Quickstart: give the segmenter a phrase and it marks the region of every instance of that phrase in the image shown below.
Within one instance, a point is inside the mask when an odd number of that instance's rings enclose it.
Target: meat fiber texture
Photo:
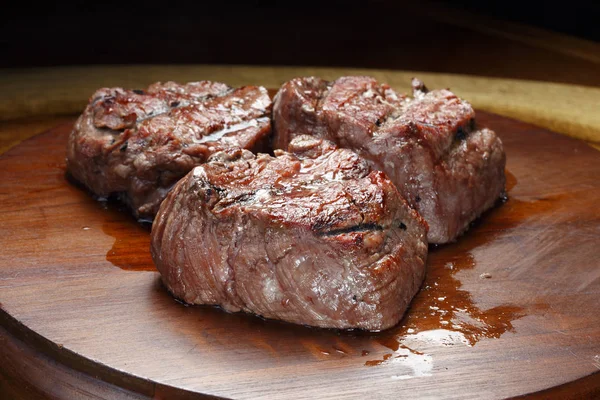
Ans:
[[[285,83],[275,96],[273,109],[274,147],[284,149],[297,136],[307,134],[333,141],[342,147],[352,149],[367,160],[373,168],[385,172],[411,206],[417,210],[429,225],[428,242],[438,244],[452,242],[469,227],[470,223],[492,206],[505,192],[505,156],[501,140],[493,130],[477,126],[472,106],[446,89],[428,91],[421,81],[413,79],[413,98],[403,95],[367,76],[347,76],[330,82],[314,77],[297,78]]]
[[[266,88],[251,86],[234,89],[222,83],[206,81],[183,84],[169,82],[152,84],[145,90],[128,90],[121,88],[102,88],[95,92],[70,134],[67,147],[67,169],[72,176],[100,198],[116,195],[129,206],[134,215],[141,219],[152,219],[158,210],[159,205],[173,185],[195,166],[205,162],[211,154],[230,147],[235,147],[259,151],[269,142],[271,130],[271,101]]]
[[[242,311],[293,323],[321,327],[379,331],[398,323],[421,284],[425,273],[427,225],[400,195],[390,180],[380,171],[370,171],[369,165],[352,151],[337,148],[330,142],[304,136],[293,140],[287,152],[277,150],[274,157],[238,149],[230,149],[212,155],[207,162],[195,168],[178,183],[164,201],[152,227],[151,238],[152,257],[168,290],[184,303],[218,305],[230,312]]]

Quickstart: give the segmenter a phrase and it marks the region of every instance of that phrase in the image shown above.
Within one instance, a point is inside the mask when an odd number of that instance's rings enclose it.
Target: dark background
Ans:
[[[569,1],[530,1],[524,0],[520,1],[510,0],[501,1],[495,0],[490,1],[474,0],[462,0],[451,2],[447,1],[443,3],[459,6],[472,11],[502,19],[538,27],[595,41],[600,41],[600,1],[583,1],[579,0]]]
[[[468,20],[479,23],[481,17],[520,23],[592,41],[600,41],[600,1],[575,1],[553,3],[538,1],[476,1],[472,0],[425,2],[390,1],[228,1],[207,2],[177,2],[112,4],[101,2],[72,2],[68,4],[15,4],[5,9],[0,32],[1,67],[25,67],[92,64],[178,64],[195,63],[264,65],[333,66],[400,69],[471,74],[581,83],[576,75],[584,75],[583,83],[600,84],[593,76],[599,66],[582,59],[569,77],[560,71],[567,66],[547,48],[532,56],[540,61],[538,66],[521,66],[519,60],[532,51],[526,43],[513,42],[469,28]],[[446,19],[446,8],[465,14],[460,25]]]

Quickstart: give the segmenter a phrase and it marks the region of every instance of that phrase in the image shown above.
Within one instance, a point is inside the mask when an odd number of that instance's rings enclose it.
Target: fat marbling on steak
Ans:
[[[500,139],[492,130],[478,127],[475,121],[475,113],[470,104],[446,89],[428,91],[420,80],[413,79],[413,98],[399,94],[385,84],[381,84],[371,77],[361,76],[348,76],[330,82],[314,77],[297,78],[285,83],[275,96],[273,110],[274,146],[284,150],[294,137],[307,134],[331,140],[341,146],[355,151],[367,160],[373,168],[384,171],[411,205],[419,212],[429,225],[428,240],[432,243],[444,243],[453,241],[468,228],[469,224],[490,207],[503,195],[505,187],[505,156]]]
[[[230,147],[239,147],[256,151],[261,150],[268,141],[271,130],[270,116],[271,101],[265,87],[248,86],[235,89],[219,82],[201,81],[184,84],[169,82],[152,84],[145,90],[128,90],[121,88],[102,88],[95,92],[70,134],[67,147],[67,169],[72,176],[99,197],[116,195],[130,207],[136,217],[150,219],[154,217],[162,200],[175,183],[195,166],[204,162],[211,154]]]
[[[423,281],[427,249],[426,236],[427,226],[420,216],[406,203],[390,180],[381,171],[371,171],[367,163],[350,150],[337,148],[330,142],[310,137],[298,137],[290,144],[289,152],[275,151],[276,157],[237,149],[230,149],[212,155],[207,162],[195,168],[178,183],[163,202],[152,227],[151,238],[152,257],[165,285],[172,294],[186,303],[219,305],[226,310],[250,312],[267,318],[320,327],[380,330],[394,326],[400,319]]]

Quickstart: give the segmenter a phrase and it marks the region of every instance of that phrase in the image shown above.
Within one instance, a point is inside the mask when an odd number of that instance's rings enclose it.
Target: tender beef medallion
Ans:
[[[175,183],[195,166],[205,162],[211,154],[230,147],[237,147],[258,151],[268,142],[271,130],[270,116],[271,100],[265,88],[250,86],[235,89],[218,82],[201,81],[184,84],[170,82],[153,84],[145,90],[128,90],[120,88],[102,88],[93,95],[70,135],[67,148],[67,167],[70,174],[100,198],[117,194],[139,218],[150,219],[154,217],[162,200]]]
[[[400,320],[421,284],[425,273],[427,224],[405,201],[385,174],[379,171],[371,172],[368,163],[350,150],[337,148],[330,142],[305,136],[293,139],[287,152],[278,150],[275,157],[239,149],[229,149],[212,155],[207,162],[195,168],[178,183],[163,202],[152,227],[151,240],[152,257],[168,290],[184,303],[219,305],[226,310],[250,312],[267,318],[320,327],[341,328],[357,328],[376,331],[391,327]]]
[[[453,241],[468,228],[469,224],[498,200],[503,195],[505,186],[505,156],[500,138],[491,130],[477,126],[474,111],[470,104],[446,89],[428,91],[421,81],[413,79],[413,98],[396,93],[387,85],[378,83],[374,78],[362,76],[349,76],[330,82],[314,77],[298,78],[285,83],[275,95],[273,113],[274,147],[285,149],[294,137],[307,134],[331,140],[340,146],[354,150],[368,161],[374,169],[384,171],[396,185],[399,191],[429,224],[428,240],[432,243],[444,243]]]

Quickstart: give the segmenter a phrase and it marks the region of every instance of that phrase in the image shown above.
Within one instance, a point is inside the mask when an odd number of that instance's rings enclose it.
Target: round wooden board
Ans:
[[[88,193],[65,179],[65,143],[71,124],[62,125],[22,143],[0,157],[0,307],[0,388],[6,393],[25,393],[28,398],[50,396],[68,398],[193,398],[202,395],[244,399],[340,398],[502,398],[553,389],[549,392],[592,397],[599,394],[600,332],[600,154],[582,142],[513,120],[479,111],[478,120],[499,132],[506,148],[509,200],[484,215],[457,243],[430,249],[426,282],[399,326],[378,334],[312,329],[239,314],[229,314],[212,307],[187,307],[175,301],[164,289],[149,257],[149,231],[131,218],[125,209],[95,201]]]

